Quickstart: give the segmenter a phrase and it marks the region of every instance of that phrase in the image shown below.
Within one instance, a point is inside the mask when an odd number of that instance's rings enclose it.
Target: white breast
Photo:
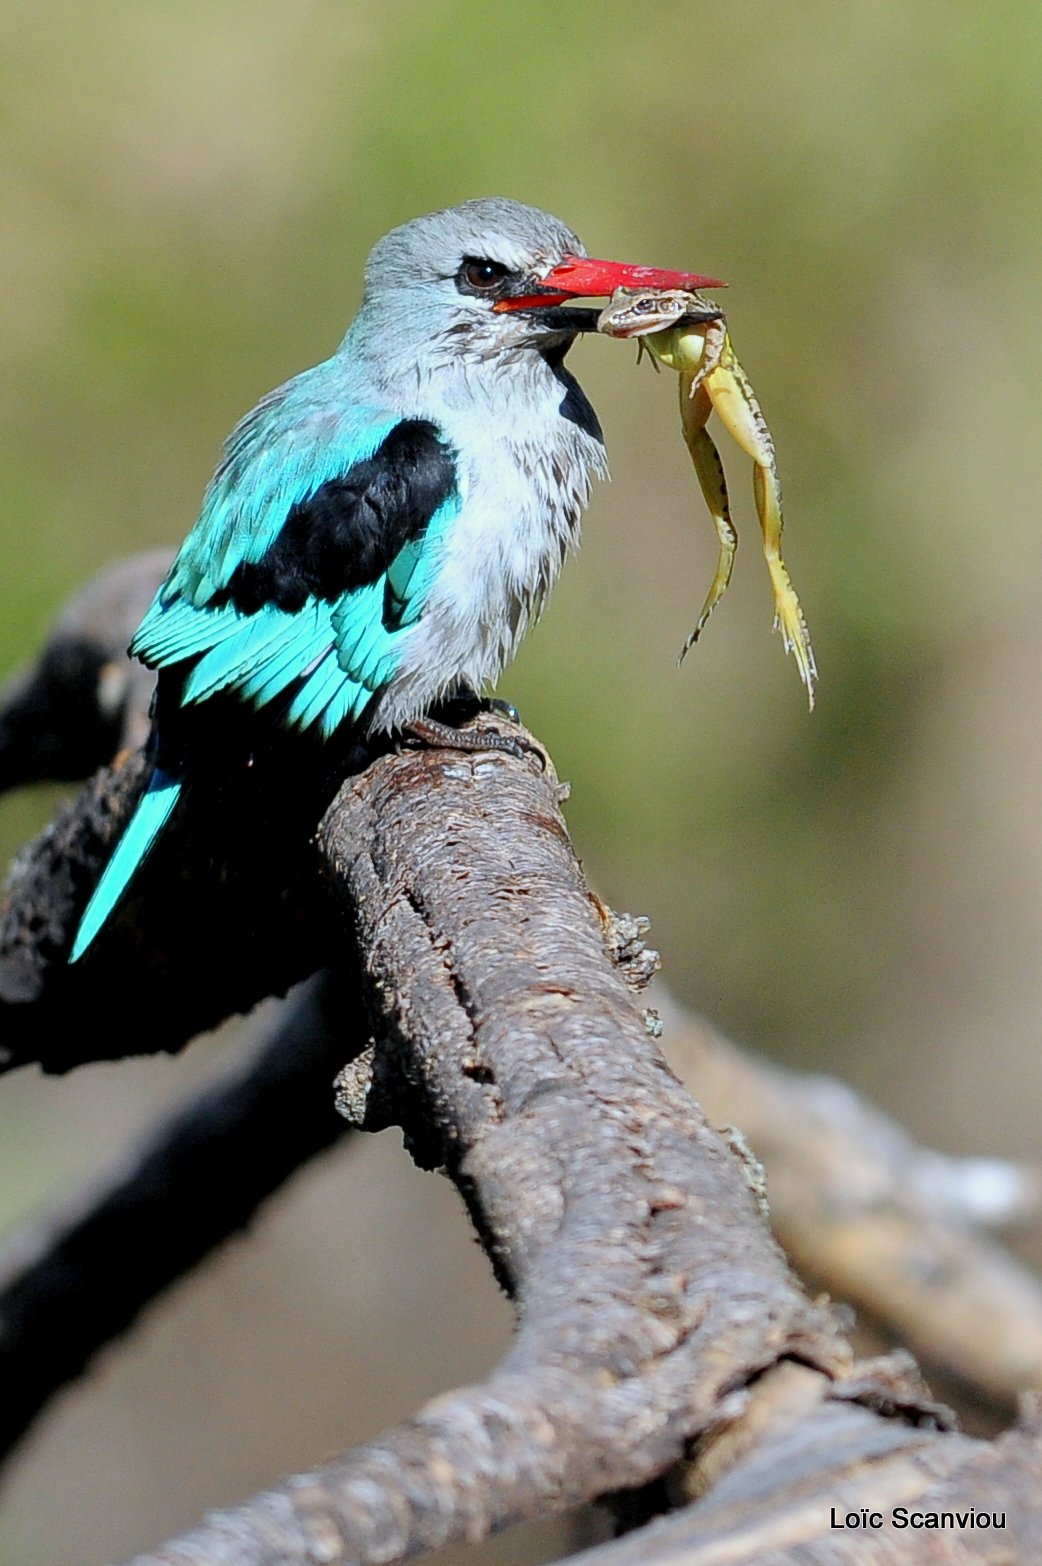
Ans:
[[[444,538],[442,560],[422,617],[403,643],[403,665],[380,701],[373,728],[398,728],[461,685],[480,691],[495,681],[513,654],[557,576],[567,552],[578,544],[581,512],[588,499],[592,477],[606,473],[603,444],[597,437],[561,413],[563,384],[540,359],[529,376],[501,381],[496,402],[472,398],[464,408],[434,403],[416,412],[437,422],[458,453],[462,506]]]

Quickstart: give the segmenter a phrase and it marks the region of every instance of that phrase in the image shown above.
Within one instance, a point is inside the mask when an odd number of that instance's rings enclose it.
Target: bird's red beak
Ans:
[[[722,280],[696,274],[588,258],[567,257],[546,274],[538,286],[538,292],[520,297],[500,299],[493,308],[500,312],[536,307],[560,305],[576,298],[609,296],[618,288],[657,290],[719,288],[727,286]]]

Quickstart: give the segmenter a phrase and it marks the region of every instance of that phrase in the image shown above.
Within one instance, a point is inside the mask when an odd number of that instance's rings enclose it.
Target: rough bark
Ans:
[[[936,1412],[898,1366],[853,1367],[833,1319],[799,1295],[764,1224],[755,1170],[711,1129],[666,1066],[608,953],[612,938],[571,854],[549,777],[504,757],[427,755],[389,759],[346,786],[324,823],[321,840],[328,872],[354,912],[354,933],[373,1000],[385,1099],[406,1102],[422,1159],[443,1162],[464,1193],[493,1264],[519,1304],[520,1325],[512,1352],[485,1384],[445,1395],[385,1438],[224,1513],[145,1558],[139,1564],[395,1560],[609,1492],[632,1491],[671,1474],[674,1484],[712,1493],[729,1473],[745,1474],[762,1501],[764,1472],[774,1495],[757,1529],[760,1548],[768,1515],[787,1549],[790,1470],[799,1495],[810,1481],[842,1500],[869,1464],[881,1497],[912,1494],[904,1475],[911,1452],[936,1453],[942,1466],[985,1455],[987,1446],[934,1428]],[[1011,1559],[1031,1559],[1039,1518],[1025,1512]],[[818,1509],[816,1538],[829,1535],[827,1509]]]

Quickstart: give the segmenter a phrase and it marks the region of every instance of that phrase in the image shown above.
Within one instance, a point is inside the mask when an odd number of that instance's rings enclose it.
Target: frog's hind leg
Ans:
[[[684,643],[678,659],[678,666],[699,637],[716,605],[726,591],[730,581],[739,537],[730,516],[728,493],[722,461],[705,424],[713,405],[703,383],[692,386],[690,376],[682,375],[680,379],[680,396],[683,432],[706,504],[712,518],[718,538],[718,556],[714,576],[695,627]]]
[[[773,589],[776,628],[781,631],[786,651],[792,651],[808,695],[809,706],[813,708],[817,670],[804,616],[781,554],[782,515],[780,482],[773,441],[757,398],[728,338],[717,366],[706,380],[712,405],[733,438],[754,462],[754,494],[763,536],[763,547]]]
[[[808,696],[809,706],[813,708],[817,669],[804,615],[781,554],[782,512],[779,480],[775,466],[757,462],[754,466],[754,493],[763,535],[764,553],[771,579],[775,606],[775,627],[781,633],[786,651],[792,651]]]

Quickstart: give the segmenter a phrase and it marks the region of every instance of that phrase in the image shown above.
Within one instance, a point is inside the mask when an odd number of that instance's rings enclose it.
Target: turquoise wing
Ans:
[[[328,612],[332,636],[330,646],[300,685],[287,712],[287,720],[303,729],[317,723],[326,737],[346,720],[357,720],[373,696],[392,680],[398,668],[404,640],[421,617],[442,560],[447,532],[460,507],[459,492],[453,492],[435,512],[421,537],[402,546],[386,570],[374,582],[340,597]]]
[[[372,405],[337,406],[314,394],[322,366],[266,398],[236,429],[204,499],[202,514],[138,630],[131,650],[152,668],[187,664],[181,699],[188,706],[229,690],[258,708],[289,695],[283,721],[329,735],[342,723],[356,720],[398,669],[404,641],[421,616],[440,563],[446,531],[460,504],[453,454],[430,425],[410,424]],[[418,452],[426,463],[420,500],[401,475],[415,471]],[[409,429],[424,432],[408,449],[409,463],[396,465]],[[348,590],[334,591],[338,571]]]
[[[235,624],[234,606],[222,614],[222,597],[238,567],[260,560],[277,539],[290,510],[326,483],[371,457],[398,423],[400,416],[364,403],[329,406],[331,361],[304,373],[265,397],[235,428],[205,495],[199,520],[185,541],[134,638],[131,651],[155,668],[207,650],[209,639],[232,634]],[[192,610],[205,610],[203,618],[194,617]]]

